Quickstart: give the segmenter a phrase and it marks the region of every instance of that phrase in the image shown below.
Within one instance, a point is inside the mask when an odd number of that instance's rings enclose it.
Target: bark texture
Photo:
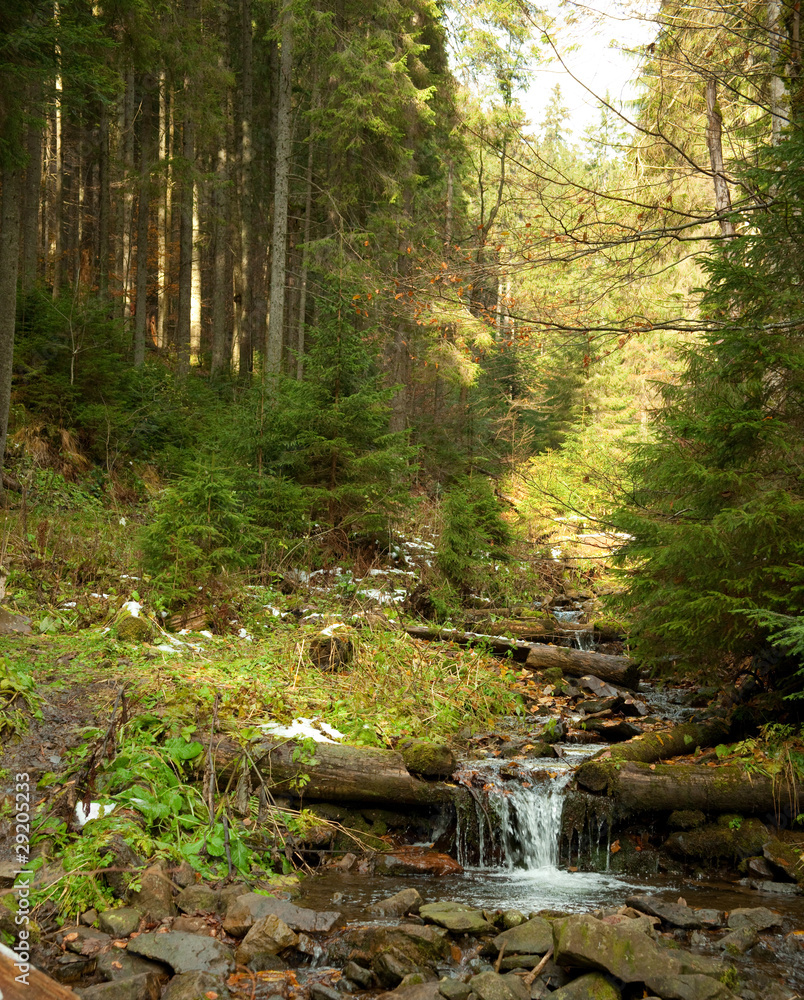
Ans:
[[[533,671],[543,670],[552,667],[559,667],[564,675],[578,677],[591,674],[609,683],[637,691],[639,687],[639,667],[634,661],[626,657],[545,645],[533,645],[524,666]]]
[[[605,754],[615,761],[634,761],[648,764],[680,755],[692,753],[699,747],[709,747],[726,741],[729,736],[729,725],[720,719],[704,723],[684,723],[668,730],[643,734],[617,746],[603,751],[598,756]]]

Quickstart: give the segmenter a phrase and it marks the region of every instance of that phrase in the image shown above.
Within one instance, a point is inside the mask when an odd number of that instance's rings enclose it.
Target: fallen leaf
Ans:
[[[611,844],[610,851],[613,854],[619,852],[621,848],[619,840],[616,840]]]
[[[120,939],[113,942],[113,947],[120,949],[125,949],[127,946],[127,941]]]
[[[75,940],[79,937],[77,932],[72,932],[65,935],[62,939],[63,942],[70,942]]]

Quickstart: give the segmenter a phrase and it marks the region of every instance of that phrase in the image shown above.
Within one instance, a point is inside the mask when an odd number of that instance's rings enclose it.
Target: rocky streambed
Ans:
[[[387,1000],[609,1000],[657,997],[663,1000],[790,1000],[804,981],[804,929],[769,907],[697,908],[638,893],[614,905],[585,912],[486,910],[438,897],[426,903],[413,884],[347,918],[338,910],[300,906],[283,893],[262,894],[236,884],[217,890],[195,883],[175,892],[175,873],[157,865],[145,874],[139,904],[85,915],[76,927],[64,927],[39,956],[62,982],[74,980],[76,995],[91,1000],[185,1000],[282,997],[286,1000],[340,1000],[345,993]]]

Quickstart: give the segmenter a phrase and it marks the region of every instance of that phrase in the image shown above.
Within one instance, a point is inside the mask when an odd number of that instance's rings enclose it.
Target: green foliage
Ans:
[[[14,664],[6,657],[1,657],[0,662],[0,735],[6,735],[26,728],[25,710],[32,711],[40,717],[39,702],[36,693],[37,686],[31,672],[23,669],[20,665]]]
[[[780,145],[764,152],[761,166],[744,170],[744,183],[756,193],[756,207],[745,212],[742,235],[719,245],[707,266],[710,279],[702,301],[710,331],[686,352],[686,372],[682,384],[663,386],[665,405],[657,421],[658,441],[641,449],[629,469],[634,485],[615,517],[617,526],[632,537],[620,552],[620,563],[625,566],[629,589],[621,603],[636,611],[634,635],[642,659],[670,654],[717,661],[725,654],[745,655],[762,644],[773,615],[796,615],[804,611],[804,541],[800,529],[804,519],[804,413],[800,405],[804,394],[804,312],[800,291],[804,278],[804,141],[798,131]]]
[[[156,503],[153,518],[143,533],[143,552],[146,565],[154,575],[156,584],[169,602],[186,600],[215,574],[247,566],[258,546],[258,538],[250,518],[233,486],[233,478],[227,470],[199,462],[164,491]]]
[[[460,479],[445,492],[442,510],[442,527],[437,547],[436,562],[439,569],[451,586],[462,592],[467,592],[480,582],[480,562],[491,559],[502,561],[507,559],[506,547],[512,540],[510,528],[502,517],[502,509],[490,483],[485,477],[476,476]]]

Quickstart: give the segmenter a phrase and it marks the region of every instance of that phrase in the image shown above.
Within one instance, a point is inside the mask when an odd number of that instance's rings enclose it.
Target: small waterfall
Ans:
[[[512,780],[501,774],[501,762],[485,762],[474,769],[461,772],[460,780],[472,793],[474,809],[466,808],[459,814],[456,836],[457,859],[461,865],[478,865],[482,867],[535,869],[556,867],[558,860],[564,798],[564,791],[572,776],[571,768],[547,770],[543,762],[538,769],[518,764],[518,777]]]

